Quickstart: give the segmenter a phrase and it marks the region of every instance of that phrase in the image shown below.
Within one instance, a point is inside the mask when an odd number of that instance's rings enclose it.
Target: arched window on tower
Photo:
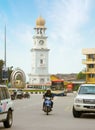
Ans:
[[[40,63],[42,66],[43,62],[43,59],[40,59]]]
[[[42,34],[42,28],[40,28],[40,34]]]
[[[44,82],[44,78],[41,78],[40,81],[41,84],[45,83]]]
[[[39,29],[37,27],[37,34],[39,34]]]

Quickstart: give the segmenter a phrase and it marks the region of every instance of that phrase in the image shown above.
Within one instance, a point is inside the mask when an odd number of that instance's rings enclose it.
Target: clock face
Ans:
[[[43,39],[42,41],[41,39],[39,42],[40,45],[43,45],[44,43]]]

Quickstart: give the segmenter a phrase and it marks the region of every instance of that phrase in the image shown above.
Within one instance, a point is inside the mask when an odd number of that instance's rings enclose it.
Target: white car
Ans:
[[[81,84],[76,95],[74,99],[73,110],[72,108],[73,116],[76,117],[80,117],[82,113],[95,113],[95,84],[83,84],[82,86]]]
[[[10,96],[7,86],[3,85],[0,85],[0,122],[3,122],[5,128],[10,128],[12,126],[13,118],[13,103]]]

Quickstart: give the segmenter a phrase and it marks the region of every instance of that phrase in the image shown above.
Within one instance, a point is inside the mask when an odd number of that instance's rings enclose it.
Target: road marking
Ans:
[[[71,111],[72,110],[72,106],[66,106],[64,109],[64,111]]]

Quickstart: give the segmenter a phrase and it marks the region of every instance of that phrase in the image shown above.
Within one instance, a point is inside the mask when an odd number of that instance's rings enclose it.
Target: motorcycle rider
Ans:
[[[43,99],[45,99],[45,97],[49,97],[51,100],[51,108],[53,108],[53,101],[52,101],[54,97],[52,93],[51,94],[51,89],[49,87],[46,92],[43,96]],[[44,107],[44,101],[43,103],[43,109]]]

